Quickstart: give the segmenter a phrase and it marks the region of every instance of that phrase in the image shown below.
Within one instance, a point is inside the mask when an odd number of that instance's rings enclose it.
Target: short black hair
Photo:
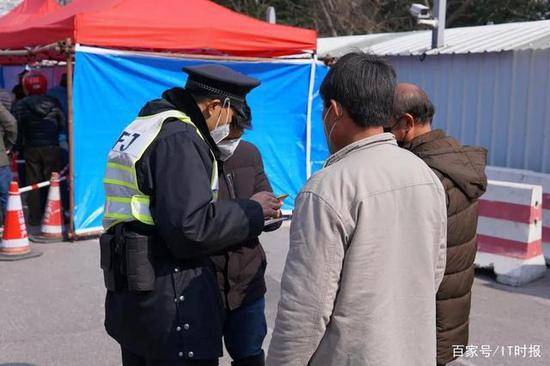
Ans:
[[[435,108],[428,96],[419,86],[415,88],[407,91],[396,93],[394,100],[394,112],[393,114],[396,119],[400,119],[403,115],[407,113],[413,116],[414,119],[421,124],[431,123],[435,112]]]
[[[241,130],[253,129],[252,128],[252,115],[251,110],[248,104],[244,104],[239,114],[238,112],[233,119],[233,125],[237,128]]]
[[[377,56],[359,52],[355,52],[346,55],[339,59],[330,69],[321,86],[320,91],[326,108],[330,105],[330,100],[334,100],[341,104],[356,124],[362,127],[369,127],[386,126],[392,114],[394,94],[396,83],[396,74],[392,66],[385,60]]]

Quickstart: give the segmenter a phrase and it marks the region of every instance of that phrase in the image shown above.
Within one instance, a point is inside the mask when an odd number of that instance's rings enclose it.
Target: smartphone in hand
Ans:
[[[288,217],[284,216],[286,217],[281,217],[279,218],[266,220],[264,223],[264,226],[269,226],[277,223],[280,222],[289,220],[289,217]]]

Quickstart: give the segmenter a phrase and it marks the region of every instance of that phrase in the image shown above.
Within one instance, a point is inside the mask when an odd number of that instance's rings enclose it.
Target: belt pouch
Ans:
[[[142,235],[128,230],[124,234],[124,238],[126,257],[126,273],[128,286],[128,290],[136,292],[146,291],[150,291],[154,290],[155,280],[155,275],[153,263],[153,255],[152,250],[153,240],[153,236]]]
[[[115,247],[114,236],[108,233],[105,233],[100,236],[100,265],[103,271],[104,277],[104,282],[107,290],[112,291],[116,290],[116,279],[114,264]]]

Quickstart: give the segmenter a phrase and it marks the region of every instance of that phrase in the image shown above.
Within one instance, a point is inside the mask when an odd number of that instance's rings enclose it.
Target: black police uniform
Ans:
[[[150,210],[155,222],[154,227],[136,222],[117,225],[102,237],[102,264],[108,288],[113,289],[107,292],[105,326],[108,333],[122,346],[124,365],[157,365],[217,364],[217,360],[222,354],[222,333],[224,310],[213,267],[206,256],[260,235],[264,225],[262,208],[257,202],[248,200],[213,201],[210,183],[213,164],[211,150],[217,155],[218,151],[196,102],[186,89],[216,92],[231,99],[231,105],[238,109],[246,104],[245,94],[259,83],[255,80],[218,65],[208,65],[184,69],[190,76],[185,89],[174,88],[163,93],[162,98],[147,103],[140,112],[140,117],[175,109],[187,114],[206,140],[201,139],[192,125],[169,118],[136,165],[138,185],[141,191],[150,196]],[[137,284],[137,289],[151,287],[152,291],[129,291],[131,277]],[[135,273],[129,273],[130,257],[132,272],[142,273],[136,278]]]

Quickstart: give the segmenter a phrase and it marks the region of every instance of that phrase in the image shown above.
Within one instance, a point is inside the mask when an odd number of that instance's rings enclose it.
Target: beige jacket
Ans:
[[[281,298],[267,362],[271,366],[293,365],[298,366],[310,365],[433,366],[436,362],[435,296],[444,273],[446,250],[446,209],[445,194],[440,182],[428,166],[411,153],[398,147],[392,134],[380,134],[352,144],[330,157],[325,168],[310,179],[297,198],[291,227],[290,248],[281,284]]]

